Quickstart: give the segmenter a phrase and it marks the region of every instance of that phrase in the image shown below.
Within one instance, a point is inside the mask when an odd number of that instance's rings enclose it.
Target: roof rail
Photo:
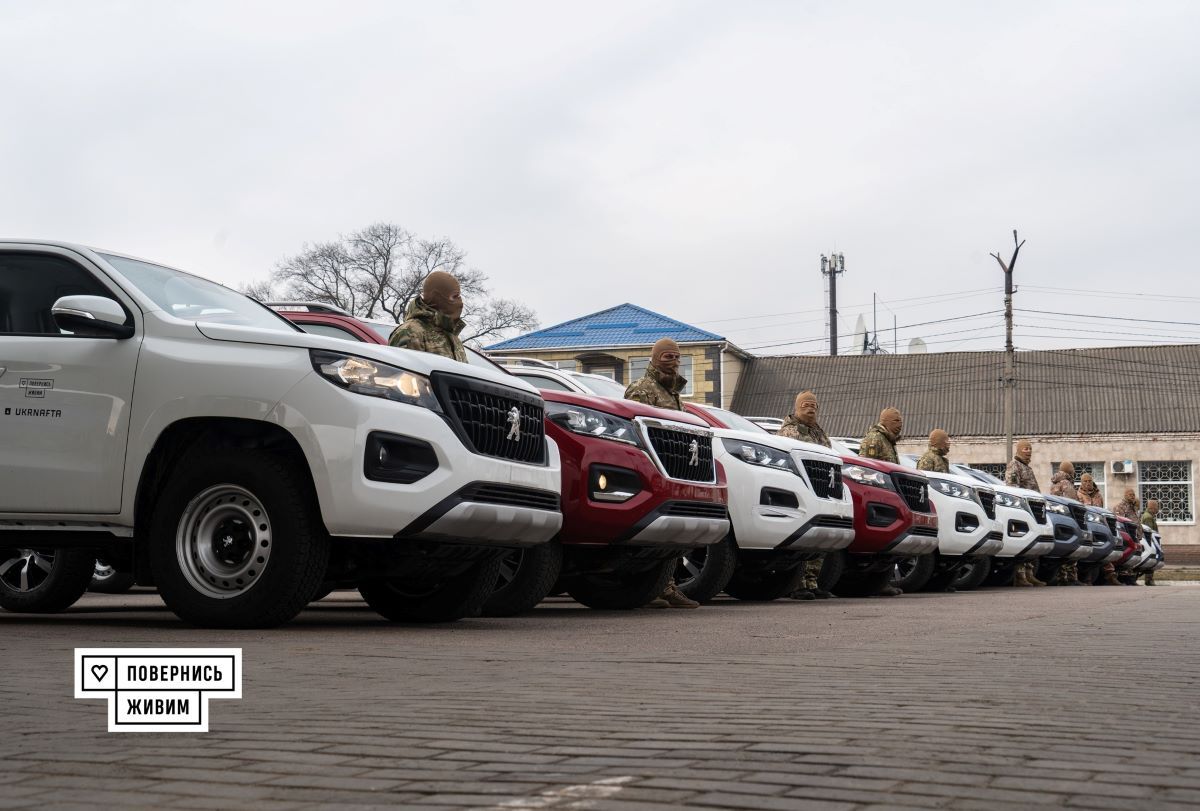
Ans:
[[[514,356],[496,356],[488,355],[489,359],[503,366],[509,365],[528,366],[534,366],[546,368],[557,369],[555,365],[546,361],[534,358]]]
[[[278,311],[305,312],[343,315],[349,317],[353,317],[351,313],[337,306],[322,302],[310,301],[279,301],[275,302],[261,302],[266,306]]]

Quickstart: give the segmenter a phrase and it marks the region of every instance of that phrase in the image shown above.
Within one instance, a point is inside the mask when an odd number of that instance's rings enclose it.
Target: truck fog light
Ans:
[[[635,471],[623,468],[601,465],[593,465],[590,470],[589,479],[589,492],[591,500],[600,502],[619,503],[626,502],[642,491],[641,479]]]
[[[972,532],[979,528],[979,524],[978,519],[974,516],[968,513],[958,513],[956,516],[956,523],[955,528],[957,532],[964,533]]]
[[[1015,520],[1009,520],[1008,533],[1010,536],[1019,538],[1028,533],[1029,527],[1027,523]]]
[[[411,484],[423,478],[438,468],[439,464],[433,446],[424,440],[382,432],[372,432],[368,435],[364,457],[364,474],[368,480],[402,484]]]

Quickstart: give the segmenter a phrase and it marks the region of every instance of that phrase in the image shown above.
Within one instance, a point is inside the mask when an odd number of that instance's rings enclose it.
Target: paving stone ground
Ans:
[[[48,618],[0,614],[1,807],[346,808],[588,809],[634,811],[673,807],[755,809],[978,808],[1026,807],[1195,809],[1200,802],[1200,587],[1003,590],[805,603],[752,604],[724,601],[697,611],[596,612],[556,599],[520,619],[474,619],[440,627],[393,626],[375,617],[350,593],[336,593],[281,630],[221,633],[184,627],[150,594],[87,597],[70,612]],[[245,671],[242,701],[212,702],[209,733],[107,734],[104,702],[73,700],[72,659],[74,647],[242,647]]]

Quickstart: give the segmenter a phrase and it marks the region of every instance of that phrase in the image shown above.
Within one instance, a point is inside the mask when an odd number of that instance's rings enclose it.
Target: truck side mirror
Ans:
[[[128,323],[128,316],[121,304],[116,301],[105,297],[86,295],[73,295],[59,298],[54,304],[51,310],[56,326],[63,330],[80,336],[125,339],[134,336],[134,327]]]

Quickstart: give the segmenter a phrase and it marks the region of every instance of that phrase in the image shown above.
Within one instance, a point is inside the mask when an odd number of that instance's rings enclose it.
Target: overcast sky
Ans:
[[[704,327],[763,353],[823,350],[821,253],[844,251],[848,271],[838,284],[844,333],[881,296],[880,327],[899,319],[901,348],[919,334],[935,349],[1002,348],[1000,315],[936,324],[922,323],[1001,309],[1002,274],[989,252],[1011,253],[1014,226],[1028,240],[1017,266],[1018,308],[1200,322],[1195,242],[1200,205],[1199,2],[592,2],[44,2],[0,0],[0,235],[71,240],[128,252],[198,272],[232,286],[267,275],[277,259],[380,219],[457,242],[503,295],[528,301],[546,326],[626,300]],[[1017,346],[1040,347],[1130,343],[1151,333],[1144,324],[1018,314]],[[1200,341],[1200,324],[1160,326],[1162,341]],[[1106,291],[1087,297],[1034,287]]]

